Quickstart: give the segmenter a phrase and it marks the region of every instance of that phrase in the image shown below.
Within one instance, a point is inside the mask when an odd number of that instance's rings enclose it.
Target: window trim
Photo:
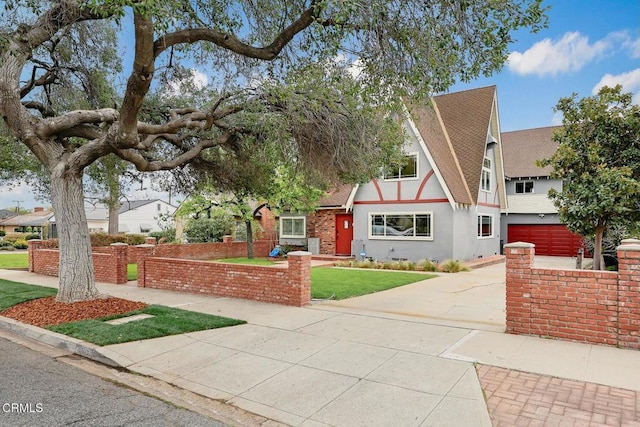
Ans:
[[[420,157],[418,152],[411,152],[402,154],[406,157],[415,157],[415,176],[409,177],[400,177],[402,167],[398,167],[398,177],[387,177],[385,173],[383,176],[383,180],[392,182],[395,181],[402,181],[415,180],[419,179],[419,175]]]
[[[494,228],[495,227],[494,220],[494,215],[492,214],[479,214],[481,213],[477,214],[477,238],[480,239],[490,239],[495,237]],[[482,235],[482,217],[486,217],[491,219],[491,234],[486,236]]]
[[[408,212],[368,212],[368,240],[393,240],[416,241],[433,241],[434,227],[433,229],[434,218],[433,211],[412,211]],[[373,235],[372,222],[374,216],[382,216],[386,216],[391,215],[413,215],[413,220],[415,225],[415,215],[429,215],[429,228],[430,236],[387,236]]]
[[[533,180],[529,180],[525,181],[519,181],[515,182],[514,190],[515,194],[534,194],[535,185]],[[531,183],[531,191],[527,192],[526,189],[526,185],[527,183]],[[523,188],[522,187],[523,191],[521,192],[518,191],[518,185],[521,184]]]
[[[307,234],[306,231],[306,216],[288,216],[279,218],[280,234],[280,238],[284,238],[301,239],[306,238]],[[302,220],[303,224],[303,235],[288,234],[284,234],[284,230],[283,223],[286,220],[292,220],[290,221],[298,220]],[[292,231],[295,229],[292,225]]]
[[[493,162],[488,156],[484,156],[483,161],[482,167],[480,187],[481,191],[487,192],[491,192],[492,184],[492,168]],[[487,182],[488,180],[488,188],[485,189],[484,182],[485,172],[488,177]],[[485,166],[485,161],[489,161],[489,167]]]

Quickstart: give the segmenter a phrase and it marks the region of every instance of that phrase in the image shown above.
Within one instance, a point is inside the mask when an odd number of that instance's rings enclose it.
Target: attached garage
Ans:
[[[561,224],[538,224],[534,225],[528,224],[510,224],[507,231],[508,237],[508,243],[521,241],[535,244],[535,251],[536,255],[554,256],[576,256],[579,248],[583,247],[582,237],[569,231],[565,225]]]

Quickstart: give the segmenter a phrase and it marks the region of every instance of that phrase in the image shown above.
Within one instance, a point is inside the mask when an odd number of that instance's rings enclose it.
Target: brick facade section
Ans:
[[[181,259],[163,258],[152,256],[138,260],[138,286],[175,291],[246,299],[292,306],[304,306],[310,302],[311,264],[311,254],[307,252],[290,252],[287,257],[289,266],[260,266],[220,263]]]
[[[535,249],[533,244],[520,242],[505,245],[506,265],[506,333],[550,337],[586,343],[607,345],[640,350],[640,241],[626,240],[618,248],[619,272],[604,271],[541,269],[532,267]]]
[[[336,213],[345,213],[345,209],[324,209],[315,211],[307,216],[307,236],[313,238],[320,238],[320,254],[327,255],[334,255],[336,252],[336,228]]]
[[[92,252],[95,280],[101,282],[119,284],[127,283],[127,256],[128,244],[116,243],[108,247],[100,248],[100,250]],[[29,259],[29,272],[53,276],[58,276],[59,272],[59,251],[56,249],[41,249],[42,241],[38,240],[30,240],[28,249]]]

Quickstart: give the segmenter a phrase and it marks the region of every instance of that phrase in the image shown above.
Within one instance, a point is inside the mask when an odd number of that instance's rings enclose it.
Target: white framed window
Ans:
[[[477,227],[477,238],[490,238],[494,237],[493,230],[493,215],[486,215],[480,214],[476,217],[478,218]]]
[[[517,194],[534,193],[534,182],[532,181],[523,181],[519,182],[515,182],[515,193]]]
[[[280,237],[287,238],[306,238],[306,217],[280,217]]]
[[[491,192],[491,173],[492,163],[490,158],[484,157],[482,170],[481,181],[481,191]]]
[[[393,180],[416,179],[418,176],[418,153],[410,153],[405,155],[405,162],[400,166],[396,169],[391,170],[384,174],[384,180]]]
[[[414,240],[433,240],[433,216],[432,212],[428,212],[404,213],[369,213],[369,239]]]

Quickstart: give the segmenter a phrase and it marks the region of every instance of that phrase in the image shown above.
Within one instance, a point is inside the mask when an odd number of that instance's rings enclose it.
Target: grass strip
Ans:
[[[28,268],[28,253],[24,252],[19,253],[4,253],[0,254],[0,269],[26,268]]]
[[[46,327],[50,330],[101,346],[148,339],[237,325],[247,323],[242,320],[228,318],[158,305],[151,305],[144,309],[116,316],[78,321]],[[112,325],[105,323],[106,321],[142,313],[154,316],[154,317],[118,325]]]
[[[53,288],[27,284],[0,279],[0,312],[12,306],[23,302],[45,297],[53,296],[57,294],[57,289]]]
[[[392,271],[344,269],[340,268],[322,267],[313,267],[311,273],[311,296],[315,299],[324,299],[333,298],[338,300],[378,292],[420,281],[430,279],[438,276],[431,274],[402,272]]]

